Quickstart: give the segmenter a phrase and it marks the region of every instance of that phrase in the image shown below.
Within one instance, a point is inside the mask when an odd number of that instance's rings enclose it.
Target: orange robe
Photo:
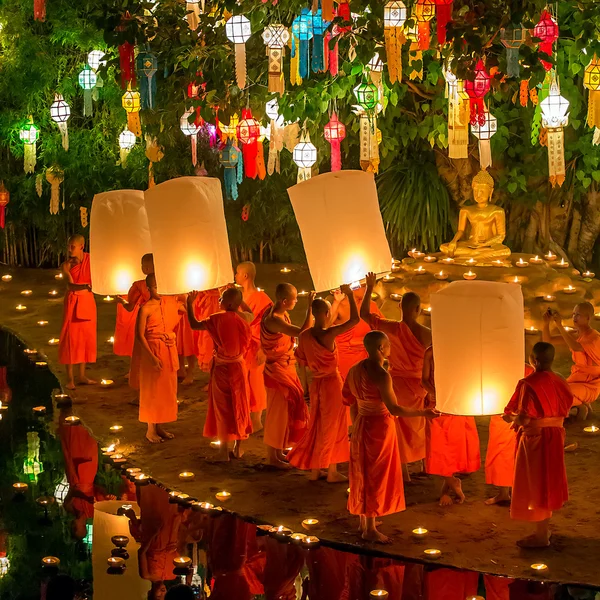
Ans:
[[[514,580],[510,578],[484,574],[484,579],[486,594],[486,600],[510,600],[511,595],[510,591],[510,587]]]
[[[531,419],[529,423],[520,427],[518,432],[517,449],[510,514],[513,519],[537,522],[550,518],[553,511],[561,508],[568,499],[568,490],[564,456],[565,431],[563,427],[563,419],[567,417],[572,404],[573,396],[566,381],[553,372],[535,372],[519,382],[512,398],[505,410],[510,413],[522,415]]]
[[[264,324],[267,317],[273,311],[265,311],[260,328],[261,344],[266,358],[264,376],[265,385],[267,393],[267,409],[264,428],[264,444],[276,449],[283,449],[289,444],[294,444],[302,437],[306,429],[309,416],[302,385],[297,375],[294,356],[294,339],[287,335],[268,331]],[[286,315],[286,321],[290,324],[290,318]]]
[[[58,351],[60,364],[96,363],[97,343],[97,318],[96,305],[93,293],[87,290],[67,291],[64,300],[63,320]],[[72,267],[70,272],[74,284],[80,285],[91,284],[90,259],[88,253],[83,253],[83,259],[81,263]]]
[[[214,351],[214,347],[212,339],[207,331],[194,330],[193,333],[195,345],[195,354],[197,358],[200,369],[205,372],[210,372]],[[219,305],[220,294],[218,289],[200,292],[193,306],[194,316],[199,321],[206,319],[220,310]]]
[[[577,340],[583,348],[583,351],[572,351],[572,357],[575,364],[572,366],[571,373],[567,379],[574,397],[573,405],[576,406],[586,403],[594,402],[598,397],[600,393],[600,333],[593,329],[588,332],[579,336]]]
[[[260,412],[266,408],[266,391],[264,381],[264,374],[265,356],[260,343],[260,325],[263,315],[273,304],[267,294],[261,291],[255,291],[246,301],[246,303],[253,313],[254,319],[251,324],[252,340],[250,345],[245,355],[245,359],[248,370],[248,378],[250,390],[250,408],[251,412]]]
[[[299,362],[308,366],[312,373],[312,380],[310,386],[310,398],[311,402],[310,419],[307,431],[287,457],[290,464],[297,468],[305,470],[326,468],[331,465],[349,461],[349,450],[347,416],[347,409],[342,400],[342,380],[337,368],[338,360],[337,349],[332,351],[322,346],[312,334],[312,330],[308,329],[301,333],[295,355]]]
[[[407,594],[405,576],[406,572],[413,566],[417,566],[422,570],[422,565],[413,565],[409,563],[404,563],[388,558],[383,558],[364,555],[356,555],[345,553],[347,566],[345,577],[347,587],[341,595],[317,596],[317,600],[337,599],[344,600],[359,600],[367,599],[371,590],[382,589],[388,592],[390,600],[407,600],[411,597]],[[419,589],[413,598],[422,598]]]
[[[464,600],[468,598],[477,596],[479,573],[468,571],[462,571],[453,569],[442,568],[425,572],[425,589],[424,600]]]
[[[343,390],[344,402],[349,405],[358,404],[358,415],[355,421],[351,441],[349,474],[350,490],[348,502],[348,509],[351,514],[373,517],[382,516],[405,510],[405,503],[401,464],[394,419],[381,399],[379,391],[367,374],[366,361],[362,361],[350,369]]]
[[[371,315],[370,325],[373,330],[380,330],[387,334],[391,342],[390,371],[398,404],[405,408],[415,410],[423,410],[426,393],[421,383],[425,349],[405,323],[397,321],[384,319],[376,315]],[[403,464],[415,462],[426,457],[426,418],[417,418],[398,418],[396,422],[401,459]]]
[[[146,303],[146,307],[151,307],[146,324],[145,337],[153,354],[162,361],[162,369],[158,370],[154,368],[150,358],[145,351],[141,350],[139,371],[140,393],[139,420],[146,423],[165,423],[177,421],[177,373],[179,365],[174,331],[179,321],[178,300],[176,296],[163,296],[159,302]]]
[[[306,563],[308,570],[308,597],[312,600],[329,600],[355,597],[349,595],[348,569],[351,565],[355,567],[357,562],[356,555],[327,547],[321,547],[312,550],[306,554]]]
[[[134,309],[129,313],[121,304],[117,305],[117,314],[114,338],[113,353],[118,356],[132,356],[135,339],[135,326],[140,306],[150,299],[150,295],[145,280],[140,280],[133,283],[126,297],[128,304],[133,305]]]
[[[214,343],[215,352],[209,385],[207,415],[203,433],[204,437],[217,438],[222,441],[246,439],[252,431],[250,419],[248,375],[244,355],[251,341],[251,332],[249,324],[235,311],[216,312],[203,322]]]
[[[177,345],[177,350],[178,356],[185,357],[195,356],[196,352],[196,349],[193,332],[190,325],[187,313],[182,313],[180,317],[179,321],[175,330]]]
[[[304,551],[299,547],[292,544],[284,544],[271,537],[263,537],[266,559],[264,574],[264,588],[265,600],[296,600],[297,596],[294,583],[304,564]]]

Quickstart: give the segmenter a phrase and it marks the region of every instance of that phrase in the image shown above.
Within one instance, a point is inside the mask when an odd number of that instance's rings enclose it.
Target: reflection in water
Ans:
[[[281,539],[223,510],[208,509],[190,499],[173,498],[166,489],[146,481],[136,486],[132,481],[136,474],[112,468],[85,426],[65,424],[70,408],[52,409],[51,391],[58,384],[49,371],[34,365],[43,356],[23,354],[24,347],[12,337],[0,331],[0,399],[5,407],[0,424],[0,596],[4,600],[68,600],[79,599],[112,600],[249,600],[368,600],[372,590],[386,590],[389,600],[464,600],[475,595],[492,600],[594,599],[594,590],[505,578],[344,552],[325,546],[308,550],[286,538]],[[60,558],[59,569],[41,568],[41,559],[51,555]],[[29,485],[19,493],[12,488],[17,481]],[[44,404],[47,413],[33,412],[31,408]]]

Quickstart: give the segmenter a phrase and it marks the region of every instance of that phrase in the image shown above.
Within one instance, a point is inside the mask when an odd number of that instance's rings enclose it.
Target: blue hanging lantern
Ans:
[[[220,150],[220,161],[224,168],[224,175],[225,197],[232,200],[237,200],[238,196],[238,182],[237,174],[239,170],[239,164],[242,164],[240,150],[233,144],[232,138],[228,138],[226,145]]]
[[[322,10],[319,8],[312,16],[313,44],[312,65],[312,71],[316,73],[325,71],[324,50],[324,36],[331,22],[324,21],[322,17]]]
[[[150,52],[140,52],[137,57],[137,67],[141,98],[141,105],[143,109],[155,109],[156,87],[156,79],[155,75],[158,67],[158,61],[156,55]]]
[[[309,72],[309,43],[313,36],[313,16],[309,8],[303,8],[301,13],[292,23],[293,42],[292,45],[292,57],[296,57],[296,52],[299,52],[299,74],[302,79],[308,78]],[[297,39],[300,47],[296,49],[296,41]]]

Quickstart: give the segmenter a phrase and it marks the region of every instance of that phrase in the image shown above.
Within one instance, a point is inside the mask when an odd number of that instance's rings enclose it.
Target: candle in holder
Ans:
[[[504,267],[505,265],[504,261],[498,259],[493,261],[492,262],[493,266],[496,267]]]
[[[430,255],[424,257],[424,262],[431,263],[433,263],[437,261],[437,257]]]
[[[114,425],[109,428],[109,429],[111,433],[118,433],[122,432],[123,428],[123,426],[119,425]]]
[[[549,262],[552,262],[556,260],[557,259],[557,255],[553,254],[550,250],[548,253],[549,254],[544,255],[544,259]]]
[[[556,263],[554,266],[557,268],[567,268],[569,267],[569,263],[562,258],[561,257],[561,261]]]
[[[210,445],[212,448],[219,449],[221,445],[221,442],[218,440],[214,440],[210,442]]]
[[[131,467],[126,469],[126,473],[130,476],[134,476],[140,473],[141,473],[141,469],[138,467]]]
[[[295,544],[301,544],[305,539],[307,537],[306,534],[300,533],[293,533],[290,537],[291,542]]]
[[[101,379],[100,384],[100,385],[104,387],[108,387],[112,385],[114,383],[113,380],[109,379]]]
[[[47,326],[49,322],[45,320],[41,320],[37,322],[37,325],[42,327]]]
[[[196,475],[192,472],[185,471],[180,473],[179,474],[179,479],[182,481],[189,482],[194,480]]]
[[[21,295],[25,296],[29,296],[33,294],[32,290],[23,290],[22,292],[21,290]]]
[[[533,258],[530,258],[529,261],[530,264],[534,264],[536,265],[543,264],[544,260],[537,255]]]
[[[302,524],[303,528],[310,531],[318,527],[319,522],[317,519],[313,518],[307,518],[302,521]]]
[[[577,289],[571,285],[570,285],[562,289],[562,291],[566,294],[573,294],[577,292]]]
[[[548,571],[548,567],[546,564],[542,563],[535,563],[531,565],[531,568],[534,573],[544,573]]]
[[[389,593],[385,590],[381,589],[371,590],[369,597],[370,599],[387,600],[389,597]]]
[[[24,349],[23,352],[27,355],[33,355],[37,354],[37,350],[35,349]]]
[[[59,273],[54,276],[56,280],[62,280],[63,278],[63,274],[61,273]]]
[[[402,297],[402,295],[401,294],[393,293],[391,295],[390,293],[390,298],[395,301],[401,301]]]
[[[467,280],[472,280],[476,279],[477,276],[476,273],[470,270],[467,272],[463,273],[463,278]]]
[[[47,567],[52,567],[57,568],[60,564],[60,559],[56,557],[52,556],[47,556],[43,558],[42,559],[42,566]]]
[[[38,415],[42,415],[46,413],[46,407],[44,406],[37,406],[32,408],[33,412]]]
[[[111,444],[110,446],[106,447],[102,447],[101,450],[105,456],[111,456],[115,451],[115,444]]]
[[[107,563],[110,568],[114,568],[119,569],[125,568],[125,560],[121,557],[116,556],[112,556],[107,559]]]
[[[214,507],[214,505],[208,502],[199,502],[198,504],[194,503],[192,507],[197,506],[200,511],[204,513],[209,513]]]
[[[440,558],[442,554],[441,550],[437,549],[425,549],[423,553],[425,557],[426,558],[430,560],[436,560]]]
[[[529,334],[535,334],[539,333],[539,330],[533,326],[529,326],[531,327],[525,329],[525,332]]]
[[[509,281],[512,283],[518,284],[522,283],[522,279],[517,276],[514,277],[514,278]]]
[[[26,310],[28,308],[25,305],[19,304],[16,306],[16,310],[21,312]]]
[[[38,361],[34,364],[38,367],[43,367],[47,366],[47,362],[45,361]]]
[[[48,340],[48,344],[51,346],[54,346],[59,344],[59,338],[52,338]]]
[[[413,250],[408,251],[408,255],[409,257],[413,257],[414,253],[418,251],[417,250],[416,248],[411,249]]]
[[[110,336],[107,340],[107,343],[112,344],[114,344],[115,340],[114,336]]]
[[[111,459],[114,463],[118,464],[126,462],[126,458],[123,454],[117,453],[113,454],[112,453]]]
[[[284,267],[279,271],[282,273],[287,273],[291,272],[291,269],[287,268],[289,267]]]
[[[600,428],[594,425],[590,425],[592,426],[588,426],[583,429],[585,433],[590,433],[594,434],[600,431]]]
[[[20,482],[19,482],[12,484],[13,491],[18,494],[22,494],[26,492],[28,488],[28,484]]]
[[[453,260],[455,259],[451,257],[447,257],[443,259],[442,258],[440,262],[444,263],[445,264],[452,264],[456,261]]]
[[[192,564],[192,560],[190,557],[186,556],[180,556],[173,559],[173,565],[177,568],[189,568]]]
[[[425,255],[426,254],[422,252],[417,250],[414,250],[412,253],[412,257],[416,260],[420,260],[424,258]]]
[[[418,527],[414,529],[413,528],[412,533],[413,537],[420,539],[424,538],[428,533],[427,529],[420,527]]]
[[[422,275],[428,272],[421,266],[420,266],[413,272],[417,275]]]
[[[231,497],[231,493],[227,491],[221,491],[217,493],[216,493],[215,497],[221,502],[225,502],[229,501]]]
[[[146,485],[150,483],[150,477],[147,475],[143,473],[139,473],[139,474],[135,476],[135,481],[136,485]]]
[[[556,300],[556,298],[554,295],[548,294],[543,296],[543,300],[545,301],[552,302]]]
[[[113,302],[114,300],[114,298],[112,296],[108,295],[103,298],[104,303],[105,302]]]
[[[431,306],[427,306],[422,309],[422,312],[426,315],[430,316],[432,311]]]
[[[48,294],[52,297],[56,297],[58,295],[58,291],[53,289],[54,290],[50,290]]]
[[[447,280],[449,275],[442,270],[434,274],[434,277],[439,280]]]
[[[6,274],[2,276],[2,281],[6,282],[10,282],[12,280],[12,276],[8,274]]]
[[[583,273],[582,272],[582,277],[585,278],[593,279],[595,277],[595,273],[588,270]]]
[[[470,258],[464,263],[468,266],[475,266],[477,262],[476,259],[472,258]]]
[[[515,264],[516,266],[521,268],[528,267],[529,265],[529,263],[520,258]]]
[[[76,425],[80,424],[80,418],[74,415],[72,415],[65,418],[64,421],[67,425]]]
[[[306,536],[302,542],[302,546],[309,549],[311,548],[315,548],[319,547],[320,543],[320,539],[318,537],[314,536]]]
[[[292,535],[292,530],[282,525],[272,527],[270,532],[276,537],[280,539],[288,538]]]
[[[128,537],[124,535],[116,535],[111,537],[111,542],[118,548],[124,548],[128,545],[129,541]]]
[[[574,328],[569,326],[564,326],[563,329],[568,332],[573,332],[574,330]]]
[[[388,274],[389,275],[387,275],[383,277],[383,281],[386,283],[390,283],[395,281],[397,279],[393,276]]]

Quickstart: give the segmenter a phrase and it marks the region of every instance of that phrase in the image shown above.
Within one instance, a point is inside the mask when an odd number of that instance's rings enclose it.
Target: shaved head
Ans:
[[[383,331],[373,330],[366,334],[363,342],[366,349],[370,356],[376,354],[380,347],[388,341],[388,337]]]
[[[253,280],[256,276],[256,267],[254,263],[249,261],[238,263],[237,269],[244,272],[249,277]]]
[[[320,298],[316,298],[313,302],[312,307],[312,314],[316,317],[320,315],[326,315],[330,309],[330,305],[327,301]]]
[[[537,342],[534,346],[532,350],[532,355],[536,363],[543,368],[550,369],[552,365],[555,355],[555,348],[552,344],[545,342]]]
[[[149,253],[142,256],[141,262],[142,272],[146,275],[154,273],[153,253]]]
[[[68,240],[68,244],[79,244],[83,246],[85,243],[85,238],[80,234],[75,234],[71,236],[70,236]]]
[[[414,292],[407,292],[402,296],[401,303],[401,307],[404,314],[413,312],[420,307],[420,296]]]
[[[289,300],[293,298],[297,294],[297,290],[292,284],[286,283],[279,283],[276,288],[276,300],[279,301]]]
[[[578,309],[579,313],[585,316],[591,320],[594,316],[594,307],[591,303],[587,302],[583,302],[578,304],[577,304],[576,308]]]
[[[242,302],[242,292],[238,289],[233,287],[231,288],[227,288],[223,293],[221,299],[221,303],[223,307],[227,310],[237,310]]]

